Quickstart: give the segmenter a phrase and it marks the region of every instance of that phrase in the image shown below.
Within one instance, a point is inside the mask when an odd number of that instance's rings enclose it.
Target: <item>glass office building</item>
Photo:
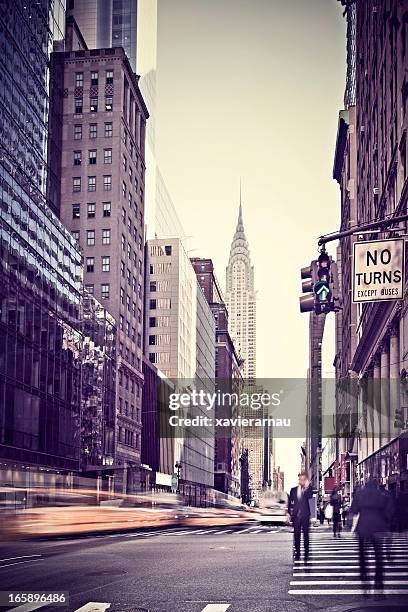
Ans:
[[[62,37],[64,18],[64,3],[57,0],[41,0],[37,2],[0,1],[0,461],[7,472],[8,484],[15,484],[13,479],[20,469],[32,468],[69,473],[78,469],[80,456],[81,304],[82,258],[74,239],[49,208],[46,196],[49,66],[49,56],[55,39]]]

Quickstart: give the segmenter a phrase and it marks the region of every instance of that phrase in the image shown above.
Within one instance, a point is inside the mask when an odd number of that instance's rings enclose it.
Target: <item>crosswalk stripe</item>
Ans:
[[[335,585],[362,585],[361,580],[330,580],[330,583],[326,580],[312,580],[310,581],[306,580],[304,581],[291,581],[290,584],[292,586],[309,585],[328,585],[326,584]],[[408,580],[400,580],[402,581],[394,580],[388,580],[384,577],[384,584],[401,585],[408,585]],[[367,582],[368,586],[371,583]]]
[[[290,589],[287,594],[296,595],[363,595],[367,592],[363,589],[296,589]],[[386,589],[382,590],[378,589],[370,589],[370,594],[387,595],[408,594],[408,589]]]
[[[39,603],[27,603],[17,607],[10,609],[9,608],[9,612],[32,612],[43,607],[51,605],[49,603],[49,602],[42,603],[38,602]]]
[[[232,604],[218,603],[214,603],[210,604],[207,604],[202,610],[202,612],[226,612],[230,606]]]
[[[74,611],[77,612],[103,612],[108,609],[109,609],[111,605],[110,603],[100,602],[89,602],[83,606]]]
[[[293,577],[319,577],[338,576],[336,577],[343,576],[352,577],[356,576],[360,576],[360,572],[315,572],[311,573],[305,572],[306,573],[300,572],[295,572]],[[387,572],[387,576],[400,576],[404,578],[406,577],[406,572],[401,571],[399,572]],[[374,573],[370,576],[374,578],[375,574]]]

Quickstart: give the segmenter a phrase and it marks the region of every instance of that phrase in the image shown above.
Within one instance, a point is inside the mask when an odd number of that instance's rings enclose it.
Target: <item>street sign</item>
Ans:
[[[379,240],[367,242],[354,242],[353,269],[353,302],[357,303],[364,302],[373,302],[389,300],[403,299],[404,271],[405,254],[404,256],[405,242],[403,238],[386,240]]]

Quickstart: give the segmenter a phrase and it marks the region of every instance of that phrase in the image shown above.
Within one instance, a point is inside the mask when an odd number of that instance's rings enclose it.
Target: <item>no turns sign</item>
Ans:
[[[396,239],[365,242],[354,242],[353,271],[353,302],[371,302],[387,300],[403,299],[404,271],[405,258],[404,253],[405,241],[401,238]]]

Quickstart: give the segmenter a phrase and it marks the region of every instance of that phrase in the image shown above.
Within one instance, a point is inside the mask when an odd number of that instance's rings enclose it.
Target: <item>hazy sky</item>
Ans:
[[[299,314],[300,268],[308,264],[317,252],[317,236],[337,229],[339,216],[339,190],[332,176],[338,113],[342,107],[345,76],[345,25],[340,4],[335,0],[159,0],[157,100],[157,147],[159,164],[189,239],[185,242],[192,256],[212,257],[222,287],[225,282],[225,269],[238,214],[239,181],[242,176],[244,225],[250,246],[257,291],[257,377],[305,377],[308,363],[308,314]],[[286,473],[286,488],[291,484],[299,467],[299,444],[291,441],[278,447],[278,458]],[[333,356],[329,345],[329,367]]]

